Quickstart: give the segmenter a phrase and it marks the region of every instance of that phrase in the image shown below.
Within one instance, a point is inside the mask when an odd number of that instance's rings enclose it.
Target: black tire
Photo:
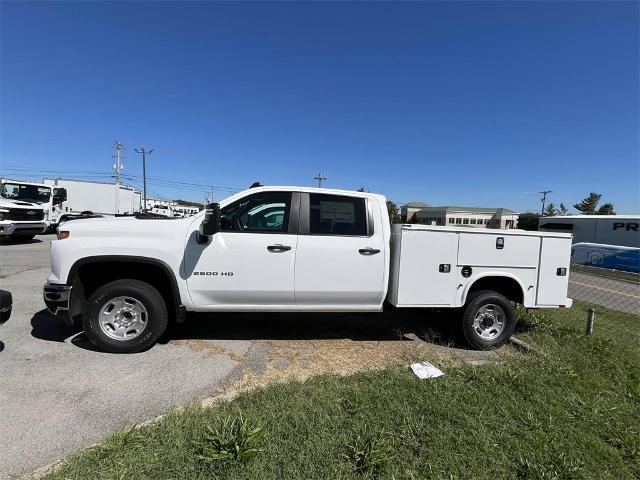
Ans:
[[[98,288],[89,298],[82,319],[85,334],[89,339],[99,350],[114,353],[136,353],[146,350],[154,345],[167,328],[168,318],[166,305],[163,298],[156,288],[146,282],[130,279],[124,279],[108,283]],[[101,309],[111,300],[119,297],[129,297],[143,305],[147,313],[145,327],[135,338],[119,340],[112,338],[101,328],[99,320]]]
[[[498,348],[509,340],[514,331],[516,322],[516,317],[515,310],[511,302],[504,296],[494,291],[486,290],[471,293],[463,309],[462,318],[462,332],[465,339],[469,346],[477,350],[486,350]],[[487,324],[480,322],[481,326],[474,325],[477,316],[483,307],[488,307],[484,310],[489,314],[493,311],[498,317],[502,316],[502,327],[496,322],[492,325],[489,323],[494,321],[491,317],[487,317]],[[494,334],[495,338],[485,338]],[[485,337],[481,336],[484,332]],[[482,333],[477,330],[480,329]]]
[[[10,307],[8,310],[1,312],[0,313],[0,324],[4,324],[7,320],[8,321],[11,315],[12,310]]]

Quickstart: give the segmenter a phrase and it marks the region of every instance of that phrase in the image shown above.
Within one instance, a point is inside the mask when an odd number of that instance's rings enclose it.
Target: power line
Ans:
[[[22,176],[34,177],[61,174],[70,174],[81,177],[105,177],[114,178],[114,173],[99,171],[67,170],[55,170],[13,167],[2,167],[0,171],[13,172],[18,172]],[[236,186],[205,184],[165,178],[147,177],[147,182],[165,186],[185,188],[196,187],[197,191],[205,190],[209,191],[212,188],[219,190],[235,192],[245,189],[244,187]],[[143,176],[135,174],[129,173],[125,177],[132,178],[143,178]],[[27,172],[39,172],[37,173],[25,173]],[[122,174],[120,178],[124,178]]]

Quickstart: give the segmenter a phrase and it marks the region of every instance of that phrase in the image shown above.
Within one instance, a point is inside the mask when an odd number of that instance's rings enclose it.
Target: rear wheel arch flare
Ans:
[[[507,275],[499,275],[489,273],[473,280],[465,290],[463,298],[463,303],[467,302],[471,294],[478,291],[489,290],[502,294],[510,300],[520,304],[524,304],[525,289],[521,282],[515,276]]]

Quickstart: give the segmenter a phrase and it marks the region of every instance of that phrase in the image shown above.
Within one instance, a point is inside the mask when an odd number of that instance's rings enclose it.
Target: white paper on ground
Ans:
[[[416,376],[421,379],[436,378],[445,374],[432,364],[426,361],[419,363],[415,363],[411,365],[411,369]]]

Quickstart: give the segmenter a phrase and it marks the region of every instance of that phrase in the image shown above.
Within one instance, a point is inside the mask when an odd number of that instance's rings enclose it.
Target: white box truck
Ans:
[[[66,193],[66,199],[60,203],[53,203],[49,204],[50,213],[48,218],[51,228],[82,215],[99,215],[132,214],[141,211],[141,194],[132,187],[121,185],[117,186],[113,183],[108,183],[82,180],[60,179],[52,179],[44,178],[44,184],[58,190],[63,189]]]
[[[48,309],[68,322],[81,322],[87,336],[99,350],[114,352],[136,352],[151,347],[164,332],[170,319],[181,321],[187,311],[202,312],[260,311],[335,312],[378,312],[387,304],[397,308],[454,308],[468,344],[477,349],[495,348],[508,340],[515,328],[515,302],[530,308],[569,308],[573,302],[567,296],[571,236],[567,234],[455,227],[390,224],[385,197],[371,193],[299,187],[259,187],[243,191],[189,218],[99,218],[66,224],[51,245],[51,272],[42,292]]]
[[[54,230],[59,225],[69,220],[88,215],[134,214],[141,211],[141,194],[133,188],[125,185],[118,185],[118,195],[116,199],[116,185],[112,183],[63,179],[45,179],[41,183],[27,182],[19,180],[1,179],[2,197],[11,200],[20,200],[23,206],[28,206],[25,201],[43,211],[44,229]],[[26,235],[24,228],[19,226],[17,234],[21,231]],[[2,231],[7,232],[11,229],[7,226]],[[34,232],[38,229],[30,229]]]

